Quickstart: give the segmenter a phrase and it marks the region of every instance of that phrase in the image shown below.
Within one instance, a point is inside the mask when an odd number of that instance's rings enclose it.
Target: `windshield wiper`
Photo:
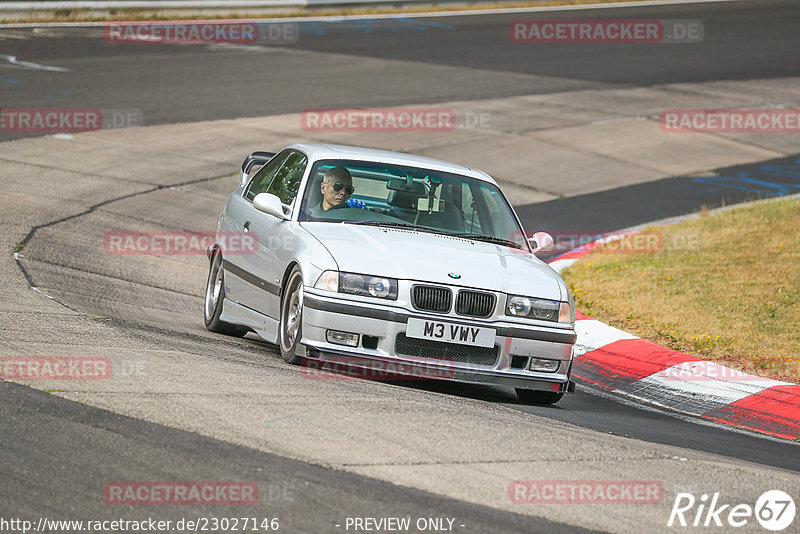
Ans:
[[[344,223],[348,224],[372,226],[382,226],[404,228],[408,228],[421,231],[433,232],[440,233],[440,231],[433,228],[402,222],[389,221],[369,220],[362,221],[341,221]]]
[[[518,243],[501,238],[482,234],[470,233],[446,233],[445,235],[467,239],[470,239],[484,241],[496,244],[504,245],[513,248],[522,249],[522,246]]]
[[[402,222],[371,220],[365,220],[363,221],[342,221],[342,223],[371,226],[382,226],[403,228],[407,228],[425,232],[437,233],[443,235],[467,239],[478,240],[506,246],[518,249],[524,248],[518,243],[501,238],[477,233],[456,233],[446,232],[439,229]]]

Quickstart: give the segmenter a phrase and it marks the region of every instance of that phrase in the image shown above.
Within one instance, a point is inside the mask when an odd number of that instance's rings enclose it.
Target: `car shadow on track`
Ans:
[[[442,381],[420,380],[398,380],[386,382],[411,388],[478,400],[495,403],[512,404],[532,407],[538,409],[563,409],[560,405],[531,404],[520,400],[512,388],[495,386]]]
[[[419,379],[409,379],[401,377],[397,379],[388,379],[384,377],[370,378],[344,371],[338,372],[333,368],[327,366],[323,372],[339,374],[348,379],[352,379],[383,383],[413,389],[439,393],[452,396],[490,402],[526,406],[537,409],[559,410],[564,409],[564,399],[559,404],[551,405],[540,405],[527,403],[519,399],[513,388],[487,385],[453,382],[445,380]],[[262,347],[268,349],[270,358],[274,354],[280,362],[280,353],[278,347],[259,338],[251,333],[240,339],[249,347]],[[302,367],[318,360],[305,360],[299,365]],[[315,368],[312,373],[318,372]]]

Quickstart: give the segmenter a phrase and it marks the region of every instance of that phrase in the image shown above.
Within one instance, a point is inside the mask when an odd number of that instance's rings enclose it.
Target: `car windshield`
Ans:
[[[299,216],[301,221],[315,221],[415,228],[419,230],[454,235],[498,243],[516,248],[527,249],[524,234],[504,196],[497,186],[481,180],[461,175],[427,169],[382,163],[344,160],[323,160],[317,162],[311,170]]]

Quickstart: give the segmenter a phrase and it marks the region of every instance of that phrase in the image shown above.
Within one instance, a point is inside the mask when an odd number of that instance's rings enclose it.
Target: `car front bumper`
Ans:
[[[305,356],[328,364],[321,368],[345,372],[350,367],[366,369],[367,373],[355,375],[373,379],[400,374],[422,379],[434,379],[558,392],[574,390],[574,385],[570,380],[573,347],[576,336],[574,330],[563,325],[551,328],[538,325],[522,325],[496,318],[481,320],[413,311],[377,302],[365,302],[339,298],[337,294],[305,288],[302,336],[301,344],[306,348]],[[404,336],[408,318],[415,318],[493,328],[496,332],[494,347],[497,356],[491,364],[481,364],[449,358],[425,357],[398,353],[395,346],[399,336]],[[328,342],[328,330],[358,334],[358,346],[352,347]],[[530,371],[527,367],[531,357],[559,360],[558,368],[553,372]],[[448,344],[456,351],[470,346]],[[426,341],[412,340],[418,344]]]

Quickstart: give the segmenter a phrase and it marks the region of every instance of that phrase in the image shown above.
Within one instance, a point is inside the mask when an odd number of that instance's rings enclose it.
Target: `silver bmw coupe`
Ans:
[[[575,339],[573,299],[561,277],[535,255],[553,249],[552,236],[540,231],[527,238],[516,214],[494,180],[479,170],[438,160],[387,151],[323,144],[294,144],[277,153],[254,152],[243,162],[240,185],[227,199],[218,222],[216,243],[208,249],[210,267],[204,305],[205,326],[213,332],[241,336],[251,332],[278,346],[285,361],[291,364],[329,364],[331,369],[352,368],[372,371],[371,376],[401,376],[513,387],[522,401],[552,405],[575,388],[570,376]],[[231,246],[245,241],[248,237],[252,247]]]

